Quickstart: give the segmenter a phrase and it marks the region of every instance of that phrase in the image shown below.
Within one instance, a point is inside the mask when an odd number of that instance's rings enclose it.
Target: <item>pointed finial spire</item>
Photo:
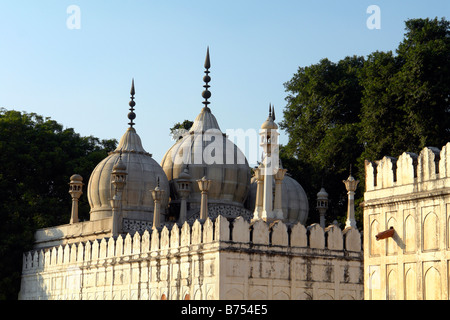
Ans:
[[[129,103],[130,108],[130,112],[128,114],[128,119],[131,121],[127,124],[129,124],[131,128],[132,128],[134,124],[133,120],[136,118],[136,114],[134,112],[134,107],[136,103],[135,104],[134,97],[135,93],[134,82],[134,77],[132,80],[132,84],[130,92],[131,96],[131,100]]]
[[[274,122],[275,120],[275,114],[274,107],[272,104],[272,118]]]
[[[209,48],[209,45],[207,48],[207,55],[206,55],[204,67],[207,69],[209,69],[211,67],[210,64]]]
[[[134,82],[134,78],[132,78],[132,84],[130,92],[130,93],[133,97],[135,94]]]
[[[209,45],[207,48],[207,52],[204,65],[205,69],[205,75],[203,78],[204,83],[205,81],[205,85],[203,87],[206,89],[202,92],[202,96],[205,100],[206,101],[202,102],[205,106],[205,109],[210,103],[211,102],[207,101],[211,96],[211,92],[207,89],[210,87],[208,84],[211,80],[210,76],[209,75],[210,62],[209,51]]]
[[[272,107],[270,102],[269,105],[269,117],[272,117]]]

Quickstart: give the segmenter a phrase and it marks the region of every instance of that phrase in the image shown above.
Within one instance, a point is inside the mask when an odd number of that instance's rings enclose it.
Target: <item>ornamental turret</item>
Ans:
[[[346,228],[351,227],[356,228],[355,212],[354,207],[354,197],[357,186],[359,182],[359,180],[354,180],[356,179],[352,176],[351,167],[350,168],[350,174],[346,181],[345,179],[343,182],[345,185],[346,189],[348,192],[348,206],[347,213]]]
[[[78,203],[79,199],[82,194],[83,179],[80,175],[76,174],[75,174],[70,177],[69,190],[69,192],[72,198],[72,207],[70,223],[71,224],[79,222],[78,215]]]
[[[323,186],[322,186],[321,190],[317,193],[317,198],[316,209],[318,210],[320,219],[320,226],[325,229],[325,224],[326,224],[325,220],[325,216],[326,212],[328,209],[329,200],[328,199],[328,194]]]
[[[276,218],[281,219],[284,217],[275,214],[273,208],[273,178],[272,176],[277,174],[279,168],[278,145],[278,137],[279,133],[277,131],[278,127],[274,121],[274,112],[273,107],[269,104],[269,115],[266,121],[262,124],[260,132],[260,145],[263,149],[265,155],[264,160],[262,165],[264,174],[263,189],[264,187],[263,198],[263,206],[261,216],[262,219],[267,221]]]

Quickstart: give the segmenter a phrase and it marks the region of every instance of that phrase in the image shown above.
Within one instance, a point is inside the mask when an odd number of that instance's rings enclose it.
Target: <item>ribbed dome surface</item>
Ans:
[[[302,186],[298,182],[286,174],[282,182],[282,208],[285,221],[293,223],[300,222],[301,224],[305,224],[308,217],[309,207],[307,196]],[[246,204],[247,209],[253,212],[255,208],[257,184],[254,176],[251,181],[250,189]],[[275,180],[272,175],[273,183],[273,187],[275,192]]]
[[[208,130],[219,130],[220,132],[220,128],[217,121],[215,117],[211,112],[210,108],[208,107],[204,107],[194,121],[193,125],[189,131],[191,133],[198,133],[200,134],[205,132]]]
[[[200,206],[201,194],[196,180],[205,176],[212,181],[208,194],[208,203],[215,204],[228,204],[242,207],[248,193],[251,175],[247,160],[238,147],[221,132],[216,119],[208,107],[204,107],[195,120],[190,132],[174,144],[166,153],[161,163],[163,169],[172,185],[172,200],[178,199],[174,184],[189,163],[188,170],[192,183],[192,189],[188,200],[192,209]]]
[[[122,197],[122,211],[124,218],[128,218],[142,220],[152,220],[154,203],[151,192],[157,185],[158,177],[160,181],[160,188],[165,191],[161,204],[161,208],[165,208],[168,204],[169,192],[169,184],[166,176],[160,165],[152,158],[151,154],[147,153],[142,146],[141,140],[134,128],[130,127],[122,137],[117,148],[107,157],[99,163],[93,171],[89,180],[87,193],[89,202],[91,209],[91,220],[98,220],[112,215],[112,209],[110,201],[112,199],[114,190],[111,184],[111,173],[121,154],[123,164],[126,166],[127,176],[127,180]]]

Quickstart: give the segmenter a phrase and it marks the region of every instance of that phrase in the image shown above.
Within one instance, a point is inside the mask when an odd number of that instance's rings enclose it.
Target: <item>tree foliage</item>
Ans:
[[[189,120],[185,120],[181,123],[179,122],[175,123],[173,127],[171,128],[170,129],[170,135],[174,141],[178,140],[192,127],[193,123],[194,122]]]
[[[364,66],[361,81],[364,87],[362,105],[360,142],[367,144],[363,156],[368,159],[374,159],[387,155],[397,156],[406,151],[417,152],[428,145],[439,147],[449,141],[450,127],[450,101],[450,34],[449,21],[436,19],[432,20],[426,19],[415,19],[406,21],[406,32],[404,40],[398,47],[396,57],[390,52],[386,53],[378,52],[370,54]]]
[[[449,22],[444,19],[412,19],[405,22],[406,32],[394,55],[392,52],[374,52],[366,57],[347,57],[335,63],[325,59],[307,67],[300,67],[291,80],[285,83],[287,105],[284,111],[284,118],[280,125],[289,135],[289,142],[281,151],[283,165],[303,184],[310,200],[310,223],[319,220],[315,208],[316,195],[323,183],[331,197],[331,205],[328,214],[328,223],[336,219],[343,223],[346,213],[346,190],[342,181],[348,177],[349,166],[353,163],[353,175],[360,180],[356,203],[362,202],[364,189],[364,159],[377,160],[386,155],[398,156],[405,151],[419,152],[425,146],[441,146],[450,140],[450,86],[450,35]],[[362,210],[357,208],[357,218],[362,223]]]
[[[22,258],[23,252],[32,249],[35,229],[68,223],[70,218],[71,198],[68,192],[68,183],[72,174],[77,173],[83,176],[86,185],[93,169],[108,153],[116,147],[117,140],[100,140],[94,137],[82,137],[70,128],[64,129],[62,125],[53,120],[31,113],[29,114],[11,110],[0,109],[0,257],[0,299],[16,299],[19,290]],[[81,196],[79,207],[79,218],[88,220],[89,208],[86,196]]]

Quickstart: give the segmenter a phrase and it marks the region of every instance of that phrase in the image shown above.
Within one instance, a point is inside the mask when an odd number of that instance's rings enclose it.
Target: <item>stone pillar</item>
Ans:
[[[356,224],[354,206],[354,197],[357,186],[359,182],[359,180],[355,180],[351,173],[350,174],[348,178],[349,179],[342,181],[345,185],[348,192],[348,208],[347,213],[346,228],[351,227],[356,228]]]
[[[201,179],[197,180],[198,185],[201,192],[201,198],[200,219],[205,221],[208,216],[208,209],[207,196],[210,186],[211,180],[207,180],[205,176]]]
[[[254,215],[253,219],[256,220],[261,219],[262,212],[263,208],[263,188],[264,176],[261,167],[260,169],[259,167],[255,169],[255,177],[257,185],[256,196],[255,206]]]
[[[82,186],[84,185],[82,182],[83,178],[79,175],[75,174],[70,177],[69,190],[69,192],[72,198],[72,209],[71,213],[70,224],[76,223],[79,221],[78,216],[78,203],[79,199],[83,192],[82,191]]]
[[[282,209],[282,182],[284,178],[285,174],[287,170],[279,168],[276,173],[274,177],[275,177],[275,192],[274,211],[274,215],[276,219],[284,219],[284,215]]]
[[[126,180],[127,174],[125,165],[122,161],[122,157],[120,154],[118,161],[114,166],[111,175],[112,177],[111,182],[114,188],[113,197],[111,201],[112,213],[112,236],[118,236],[118,235],[122,228],[121,224],[122,220],[121,214],[122,202],[122,196],[123,190],[126,184]]]
[[[161,202],[162,197],[165,191],[160,189],[159,184],[159,177],[158,179],[158,184],[154,190],[152,191],[152,195],[154,202],[153,222],[152,229],[156,229],[161,227],[160,216],[160,212],[161,212],[160,208]]]

